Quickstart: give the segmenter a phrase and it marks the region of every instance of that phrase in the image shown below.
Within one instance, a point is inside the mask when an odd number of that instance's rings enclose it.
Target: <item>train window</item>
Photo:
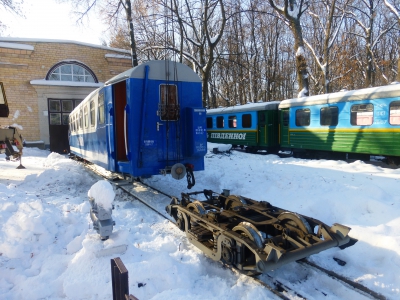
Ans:
[[[289,124],[289,110],[283,110],[282,112],[283,126],[287,127]]]
[[[242,127],[245,128],[251,128],[252,124],[252,118],[251,114],[243,114],[242,117]]]
[[[224,128],[224,118],[223,116],[219,116],[216,118],[217,124],[217,128]]]
[[[389,123],[392,125],[400,125],[400,101],[395,101],[390,103],[390,109],[389,107],[390,112]]]
[[[336,126],[338,123],[338,108],[337,106],[333,106],[331,107],[322,107],[320,111],[320,124],[323,126]]]
[[[95,104],[93,99],[90,103],[90,122],[91,126],[95,126]]]
[[[173,121],[179,119],[179,113],[180,109],[178,101],[177,86],[175,85],[166,85],[162,84],[160,87],[160,101],[158,114],[162,120],[168,120]]]
[[[309,126],[310,124],[310,109],[300,109],[296,110],[296,117],[295,122],[296,126]]]
[[[231,128],[236,128],[237,126],[237,117],[235,116],[229,116],[228,119],[228,127]]]
[[[98,120],[99,124],[104,124],[105,120],[104,109],[104,94],[99,94],[98,99]]]
[[[360,104],[356,105],[351,106],[351,125],[355,125],[362,126],[369,125],[373,124],[373,105],[371,104]]]
[[[212,117],[207,117],[206,121],[207,119],[207,128],[213,128],[213,124]]]
[[[83,127],[83,115],[82,110],[80,110],[79,115],[79,128],[82,129]]]
[[[89,121],[88,118],[89,118],[88,113],[88,108],[85,104],[84,109],[84,127],[87,128],[88,126]]]

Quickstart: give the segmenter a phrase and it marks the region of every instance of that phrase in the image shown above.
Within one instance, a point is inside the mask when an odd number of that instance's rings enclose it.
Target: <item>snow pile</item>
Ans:
[[[129,271],[130,293],[141,299],[273,299],[271,293],[246,277],[230,271],[205,256],[187,240],[186,236],[175,226],[136,201],[132,201],[119,188],[114,192],[109,183],[90,173],[78,163],[62,155],[25,147],[23,161],[25,169],[16,169],[18,162],[6,162],[4,154],[0,155],[0,266],[0,299],[7,299],[52,299],[112,299],[110,259],[119,256]],[[283,159],[275,155],[257,155],[233,151],[229,153],[217,154],[211,152],[216,145],[208,144],[209,152],[205,159],[206,171],[195,172],[196,186],[190,191],[230,189],[231,193],[269,202],[273,205],[316,218],[330,225],[336,222],[351,227],[350,235],[359,240],[355,245],[344,250],[334,248],[309,257],[312,261],[364,285],[390,299],[400,298],[400,196],[398,192],[400,170],[379,167],[358,161],[349,164],[342,161]],[[360,299],[360,295],[333,281],[329,277],[295,263],[291,263],[260,277],[264,280],[274,277],[309,299]],[[110,199],[114,199],[113,219],[116,223],[112,234],[107,241],[101,241],[90,220],[88,195],[106,205],[111,205]],[[153,176],[148,183],[179,198],[181,192],[187,192],[185,180],[177,181],[168,176]],[[104,252],[126,246],[120,253],[104,256]],[[335,262],[334,257],[345,261],[346,265],[342,266]]]
[[[112,186],[109,182],[105,180],[101,180],[96,183],[92,186],[88,192],[88,197],[93,198],[94,198],[97,205],[101,206],[105,209],[111,209],[112,207],[112,203],[115,197],[115,193]]]

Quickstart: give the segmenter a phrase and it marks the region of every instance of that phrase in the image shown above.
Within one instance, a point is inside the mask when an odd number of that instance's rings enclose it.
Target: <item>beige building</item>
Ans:
[[[68,148],[68,116],[70,111],[93,90],[103,85],[106,80],[132,67],[129,51],[73,41],[65,40],[53,40],[0,37],[0,80],[4,85],[10,110],[10,115],[8,119],[0,118],[0,125],[12,125],[18,127],[27,144],[43,146],[57,152],[66,152]]]

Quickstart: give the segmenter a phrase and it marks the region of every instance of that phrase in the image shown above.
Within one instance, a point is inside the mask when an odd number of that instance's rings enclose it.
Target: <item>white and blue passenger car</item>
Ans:
[[[204,170],[204,157],[207,148],[206,117],[206,110],[202,107],[201,88],[201,81],[198,75],[185,65],[173,61],[148,61],[120,74],[106,82],[105,86],[94,91],[79,104],[70,115],[70,148],[71,154],[96,164],[108,170],[136,177],[145,177],[158,174],[171,174],[175,179],[182,179],[188,170],[189,177],[193,175],[192,171]]]

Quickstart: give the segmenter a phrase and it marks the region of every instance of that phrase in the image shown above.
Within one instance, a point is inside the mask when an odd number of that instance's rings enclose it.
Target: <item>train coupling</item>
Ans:
[[[177,180],[183,179],[186,175],[188,185],[187,186],[188,189],[190,189],[195,185],[195,181],[194,172],[193,174],[194,167],[193,165],[188,163],[184,164],[180,163],[176,163],[171,167],[167,167],[164,169],[160,170],[160,174],[165,175],[170,173],[172,177]]]

